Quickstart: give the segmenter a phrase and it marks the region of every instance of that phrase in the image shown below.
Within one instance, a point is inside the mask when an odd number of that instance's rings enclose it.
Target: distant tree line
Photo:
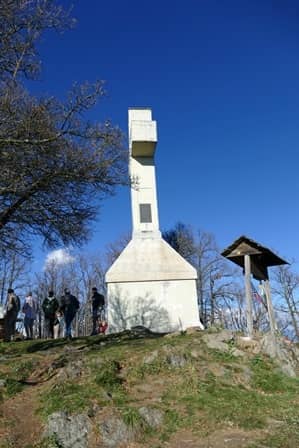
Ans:
[[[246,327],[244,282],[241,269],[235,267],[222,257],[213,234],[201,231],[195,232],[191,227],[179,222],[171,229],[164,232],[163,237],[171,246],[196,268],[198,277],[197,283],[198,301],[200,316],[202,321],[206,327],[213,325],[219,325],[236,330],[244,331]],[[276,319],[281,332],[293,340],[299,340],[299,275],[291,264],[270,269],[270,276]],[[254,328],[259,331],[268,331],[269,325],[265,301],[257,283],[253,280],[253,296]]]
[[[203,231],[195,231],[189,226],[179,222],[171,229],[164,232],[163,236],[170,244],[196,268],[198,277],[197,284],[199,315],[206,328],[213,326],[218,326],[244,332],[246,328],[245,298],[244,281],[241,268],[236,267],[221,256],[214,235]],[[17,253],[9,259],[2,259],[0,265],[0,302],[5,303],[8,288],[14,286],[23,299],[30,289],[40,303],[46,297],[49,290],[53,289],[58,298],[63,294],[64,288],[70,288],[72,293],[79,298],[81,304],[75,326],[77,335],[90,335],[91,315],[91,307],[90,300],[92,287],[96,286],[106,296],[105,274],[107,270],[118,256],[129,240],[129,236],[125,235],[117,241],[110,244],[105,253],[94,255],[78,251],[74,253],[73,259],[65,264],[60,264],[54,260],[46,264],[45,268],[33,278],[30,274],[31,264]],[[291,264],[271,269],[270,274],[270,280],[276,318],[280,332],[292,340],[299,340],[298,326],[299,306],[299,275]],[[264,298],[257,282],[253,281],[253,298],[254,328],[258,331],[269,331],[269,325]],[[43,317],[40,312],[39,321],[39,333],[42,337],[42,323]]]

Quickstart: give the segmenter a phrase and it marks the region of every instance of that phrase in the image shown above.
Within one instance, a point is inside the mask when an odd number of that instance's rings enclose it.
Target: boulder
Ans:
[[[62,411],[60,412],[55,412],[49,416],[46,429],[44,433],[44,437],[55,437],[55,438],[62,448],[88,448],[88,437],[92,429],[91,422],[86,414],[70,415]]]
[[[216,333],[207,333],[203,335],[203,339],[206,344],[209,348],[218,350],[223,351],[229,351],[231,347],[227,344],[234,340],[234,335],[232,331],[227,330],[223,330]]]
[[[260,345],[261,347],[261,351],[277,361],[280,366],[281,371],[285,374],[291,377],[295,377],[298,366],[298,362],[295,353],[290,345],[286,344],[281,337],[273,337],[271,333],[267,333],[262,337]]]
[[[172,367],[176,368],[180,368],[185,366],[187,362],[187,358],[186,355],[177,353],[170,353],[167,357],[166,359],[168,364]]]
[[[112,448],[125,447],[134,440],[134,433],[133,429],[129,428],[124,422],[121,418],[114,416],[106,416],[99,426],[102,436],[103,447]]]
[[[155,429],[161,426],[163,422],[163,415],[162,411],[158,410],[158,409],[145,406],[138,409],[139,414],[150,428]]]
[[[150,364],[157,360],[159,356],[159,354],[158,350],[154,350],[154,351],[146,355],[143,359],[143,363],[146,364]]]

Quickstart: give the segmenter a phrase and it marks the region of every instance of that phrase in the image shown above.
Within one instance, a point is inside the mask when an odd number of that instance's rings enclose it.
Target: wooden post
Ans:
[[[247,331],[248,336],[251,338],[253,337],[253,321],[252,300],[251,278],[251,267],[250,256],[248,255],[244,255],[245,280],[246,302],[247,307],[246,308]]]
[[[271,297],[271,293],[269,281],[268,279],[264,281],[264,289],[266,297],[267,303],[268,313],[270,326],[270,330],[272,335],[275,336],[277,329],[277,325],[275,319],[274,311]]]

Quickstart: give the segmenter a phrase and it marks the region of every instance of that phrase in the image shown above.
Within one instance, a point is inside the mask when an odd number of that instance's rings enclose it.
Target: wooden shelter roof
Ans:
[[[274,266],[288,264],[288,262],[282,259],[269,249],[265,247],[253,240],[245,236],[242,236],[235,240],[232,244],[222,251],[221,255],[240,266],[244,269],[244,255],[250,255],[251,263],[251,268],[253,276],[258,280],[264,280],[268,279],[268,275],[267,268],[270,266]]]

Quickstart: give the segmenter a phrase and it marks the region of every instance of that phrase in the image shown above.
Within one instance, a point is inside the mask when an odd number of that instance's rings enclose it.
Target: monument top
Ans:
[[[129,126],[129,142],[131,154],[132,157],[153,157],[155,151],[157,140],[157,126],[156,121],[152,121],[152,112],[150,108],[146,108],[134,109],[133,108],[128,110]]]
[[[129,108],[128,111],[128,115],[129,127],[131,122],[131,121],[135,120],[150,121],[152,120],[152,112],[151,108],[147,108],[143,107],[145,108]]]

